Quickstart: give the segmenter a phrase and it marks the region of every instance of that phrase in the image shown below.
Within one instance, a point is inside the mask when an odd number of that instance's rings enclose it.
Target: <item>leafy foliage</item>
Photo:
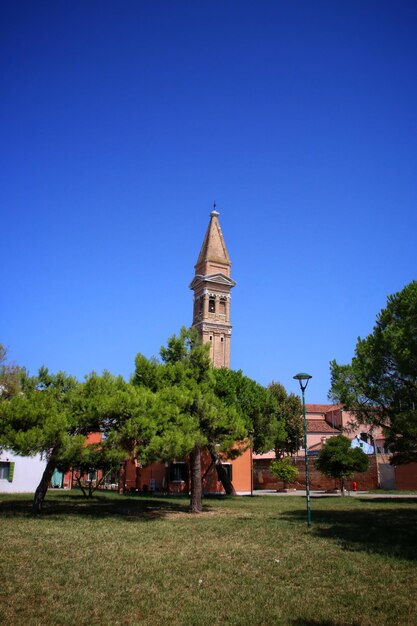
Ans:
[[[285,459],[275,460],[271,462],[270,470],[272,474],[280,479],[285,483],[292,482],[297,478],[298,474],[298,468],[293,464],[289,458],[283,458]]]
[[[276,418],[272,433],[273,442],[270,448],[274,448],[277,459],[287,455],[293,455],[298,449],[302,441],[303,433],[302,403],[298,396],[292,393],[288,394],[282,384],[273,381],[268,388],[270,392],[276,400],[277,406]]]
[[[394,453],[392,463],[399,464],[417,460],[417,281],[413,281],[400,292],[388,297],[387,305],[378,316],[372,333],[365,339],[358,339],[354,357],[349,365],[339,365],[333,360],[331,364],[331,384],[330,397],[343,405],[345,409],[354,413],[358,422],[383,427],[386,435],[386,443]]]
[[[23,371],[20,367],[13,363],[9,363],[7,360],[7,349],[0,343],[0,400],[7,400],[18,394],[20,387],[20,379]]]
[[[114,377],[106,372],[101,376],[93,373],[82,383],[62,372],[53,375],[43,366],[37,376],[30,377],[24,372],[21,378],[21,393],[0,404],[0,444],[21,455],[43,454],[47,461],[46,468],[35,494],[34,511],[40,512],[54,468],[65,471],[72,467],[103,469],[113,466],[130,452],[132,443],[131,433],[149,437],[154,424],[149,418],[150,392],[133,388],[120,377]],[[99,446],[87,445],[88,433],[101,432],[105,441]]]
[[[283,429],[283,422],[277,419],[277,403],[269,390],[244,375],[240,370],[219,369],[214,371],[215,383],[215,392],[218,397],[229,406],[235,406],[244,422],[247,431],[252,433],[253,439],[253,448],[256,453],[266,452],[271,449],[274,435],[278,430]]]
[[[200,452],[203,447],[215,448],[227,454],[231,452],[237,440],[244,438],[247,433],[245,421],[234,404],[225,402],[215,393],[216,379],[208,353],[209,347],[202,344],[196,329],[181,328],[179,335],[173,335],[161,350],[162,363],[147,360],[141,355],[136,356],[136,366],[132,381],[134,386],[151,390],[155,393],[155,409],[154,413],[155,431],[149,439],[141,442],[140,455],[147,460],[169,460],[175,457],[180,458],[190,455],[191,473],[191,505],[193,511],[200,512],[202,508]]]
[[[352,448],[350,439],[342,435],[331,437],[322,448],[316,461],[316,466],[319,471],[325,475],[340,480],[343,493],[343,484],[345,479],[352,477],[355,472],[365,472],[369,466],[369,460],[367,455],[359,448]]]
[[[78,385],[77,381],[61,372],[52,377],[46,368],[40,368],[38,376],[30,377],[25,374],[22,377],[22,392],[0,405],[0,440],[3,445],[22,455],[29,455],[37,453],[49,453],[52,448],[59,449],[62,460],[71,455],[73,447],[83,443],[84,439],[78,426],[74,411],[76,390]]]

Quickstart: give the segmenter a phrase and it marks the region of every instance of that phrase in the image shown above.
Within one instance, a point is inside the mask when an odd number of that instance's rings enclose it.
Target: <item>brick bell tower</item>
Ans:
[[[213,365],[219,368],[230,368],[230,346],[231,334],[230,311],[231,289],[237,284],[230,277],[231,262],[228,255],[218,218],[219,214],[214,208],[210,215],[210,221],[195,268],[195,275],[190,285],[194,293],[193,327],[197,328],[204,343],[209,342],[211,346],[210,354]]]

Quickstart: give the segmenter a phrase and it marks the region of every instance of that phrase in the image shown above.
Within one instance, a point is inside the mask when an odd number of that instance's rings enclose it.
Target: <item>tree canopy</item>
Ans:
[[[191,510],[199,513],[202,509],[202,487],[201,452],[203,448],[229,453],[235,445],[236,441],[245,437],[247,430],[244,419],[234,404],[227,404],[215,392],[216,380],[209,356],[209,346],[202,344],[196,329],[182,328],[179,335],[173,335],[161,350],[162,363],[147,360],[143,355],[136,356],[136,366],[132,381],[133,385],[147,388],[155,392],[156,411],[158,415],[158,427],[152,438],[147,442],[143,450],[149,460],[168,460],[189,455],[191,475]]]
[[[272,444],[269,448],[273,448],[277,459],[294,454],[299,448],[302,441],[303,435],[302,403],[299,397],[292,393],[288,394],[283,385],[277,382],[272,382],[268,387],[268,389],[275,399],[277,404],[277,408],[276,419],[272,427]]]
[[[142,431],[146,432],[147,422],[142,416],[147,414],[146,397],[126,384],[121,377],[114,377],[107,373],[100,377],[93,373],[82,383],[62,372],[50,374],[47,368],[41,367],[37,376],[30,376],[24,372],[21,377],[21,385],[19,394],[0,403],[0,444],[23,456],[41,453],[47,461],[43,475],[34,495],[33,511],[37,513],[41,511],[46,493],[55,467],[64,472],[71,467],[99,466],[104,467],[115,463],[116,458],[126,458],[130,442],[129,429],[137,430],[137,421],[141,423]],[[90,432],[100,432],[107,440],[94,451],[87,446],[87,437]]]
[[[329,396],[334,401],[342,404],[345,409],[354,413],[358,422],[383,427],[386,437],[386,444],[393,453],[392,463],[399,464],[417,461],[417,281],[413,281],[401,291],[388,297],[387,306],[379,313],[372,333],[364,339],[358,338],[352,363],[340,366],[335,360],[331,362],[331,388]]]
[[[273,445],[274,437],[277,432],[284,434],[283,422],[278,416],[278,405],[273,395],[269,390],[243,374],[241,370],[237,371],[223,368],[214,370],[215,385],[214,389],[217,396],[229,406],[235,406],[244,422],[247,432],[251,434],[253,449],[256,453],[262,453],[270,450]]]
[[[37,377],[22,376],[21,392],[7,401],[0,402],[0,443],[18,454],[25,455],[32,455],[36,453],[44,453],[47,458],[47,465],[35,495],[34,512],[40,511],[53,472],[59,461],[63,466],[74,453],[75,449],[83,445],[85,439],[77,422],[74,409],[74,402],[78,384],[76,380],[61,373],[51,376],[46,368],[41,368]]]
[[[283,422],[278,413],[278,404],[270,391],[237,371],[213,369],[209,355],[209,346],[202,343],[196,329],[182,328],[178,335],[173,335],[160,351],[162,362],[137,354],[134,374],[129,382],[105,372],[100,376],[93,372],[80,382],[62,372],[53,375],[43,366],[37,376],[30,376],[23,370],[6,369],[5,352],[0,353],[3,359],[0,404],[0,443],[20,455],[43,454],[48,462],[34,498],[34,512],[40,512],[54,469],[65,471],[71,467],[77,469],[79,477],[91,470],[109,471],[126,459],[145,465],[157,461],[167,461],[189,457],[191,471],[191,505],[193,511],[202,511],[202,495],[201,450],[207,449],[226,493],[234,493],[233,486],[222,464],[223,457],[232,458],[242,453],[252,440],[255,451],[268,451],[278,432],[283,437]],[[88,443],[88,435],[93,432],[102,434],[101,443]],[[8,381],[19,375],[19,386],[15,389]]]
[[[325,475],[340,480],[342,496],[344,492],[344,480],[352,477],[355,472],[365,472],[369,466],[369,460],[366,454],[359,448],[352,448],[350,440],[342,434],[335,437],[331,437],[322,448],[316,461],[316,468]]]
[[[286,488],[288,483],[294,481],[298,476],[298,469],[293,463],[290,458],[285,458],[279,459],[271,462],[270,470],[273,475],[280,479],[284,482],[284,487]]]
[[[0,342],[0,400],[7,400],[16,395],[20,389],[20,379],[23,371],[22,368],[13,363],[8,362],[7,357],[7,350]]]

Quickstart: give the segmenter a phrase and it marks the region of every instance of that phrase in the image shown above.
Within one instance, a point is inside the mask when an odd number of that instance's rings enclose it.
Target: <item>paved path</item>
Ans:
[[[364,497],[374,499],[417,499],[417,493],[397,493],[393,492],[389,493],[365,492],[367,491],[350,492],[346,491],[346,497],[351,497],[360,498]],[[306,490],[298,490],[286,492],[278,492],[275,490],[254,490],[253,495],[256,496],[291,496],[306,497]],[[333,497],[340,497],[340,493],[329,493],[317,490],[310,490],[310,498]],[[250,495],[250,492],[239,492],[239,495]]]

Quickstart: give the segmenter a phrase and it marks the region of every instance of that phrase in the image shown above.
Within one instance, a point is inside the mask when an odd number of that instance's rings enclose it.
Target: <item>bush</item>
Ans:
[[[276,460],[271,463],[271,473],[283,481],[285,485],[290,482],[292,482],[297,478],[298,474],[298,469],[292,462],[289,458],[285,458],[280,460]]]

